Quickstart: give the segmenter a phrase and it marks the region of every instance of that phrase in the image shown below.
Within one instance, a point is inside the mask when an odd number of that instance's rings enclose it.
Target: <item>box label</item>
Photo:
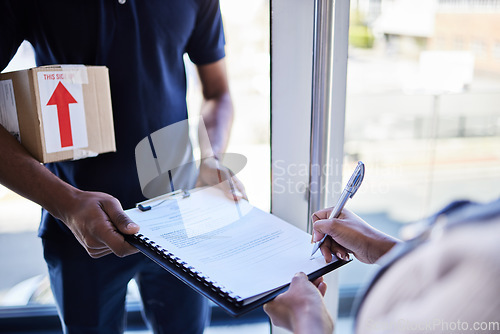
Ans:
[[[38,79],[42,118],[45,141],[46,152],[50,153],[87,147],[88,141],[82,85],[82,79],[75,80],[75,73],[82,72],[77,70],[68,71],[38,72]]]
[[[0,124],[2,124],[6,130],[10,132],[16,139],[20,141],[20,133],[19,124],[15,99],[12,80],[0,80]]]

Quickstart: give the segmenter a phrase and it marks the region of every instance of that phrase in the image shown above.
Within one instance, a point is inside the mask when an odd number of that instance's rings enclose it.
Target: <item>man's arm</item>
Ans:
[[[123,233],[134,233],[138,231],[138,226],[129,225],[130,221],[123,211],[119,202],[108,194],[83,192],[62,181],[30,155],[24,148],[4,127],[0,125],[0,183],[24,197],[39,204],[55,217],[61,219],[70,229],[78,240],[92,257],[99,257],[113,252],[121,257],[138,251],[126,242],[118,230]],[[0,41],[0,70],[6,67],[25,37],[28,8],[24,8],[24,2],[14,1],[8,2],[0,2],[0,30],[2,34]]]
[[[311,283],[304,273],[297,273],[292,280],[289,289],[284,293],[278,296],[272,301],[264,305],[264,310],[268,315],[275,326],[286,328],[296,334],[314,333],[321,334],[331,334],[333,331],[333,322],[326,308],[323,297],[325,295],[327,287],[322,277]]]
[[[223,59],[213,63],[198,66],[198,71],[202,87],[202,91],[204,100],[201,109],[201,114],[209,137],[210,143],[201,143],[201,150],[212,150],[215,156],[218,157],[226,150],[229,139],[234,116],[232,100],[230,95],[226,67],[225,60]],[[202,152],[202,156],[206,156],[206,152]]]
[[[235,194],[238,198],[246,197],[244,186],[237,178],[233,176],[229,170],[220,166],[218,160],[225,151],[229,141],[234,115],[232,100],[230,95],[225,60],[222,59],[213,63],[198,66],[198,71],[202,87],[202,91],[204,99],[201,109],[201,114],[208,136],[209,142],[200,141],[201,157],[212,156],[213,152],[213,158],[206,158],[202,160],[197,186],[210,185],[218,184],[221,180],[232,179],[237,191]],[[200,134],[200,139],[205,137]],[[199,131],[203,131],[200,127]]]
[[[124,213],[118,200],[111,196],[103,193],[95,193],[82,191],[61,180],[36,160],[0,125],[0,183],[24,197],[39,204],[55,217],[63,221],[70,229],[77,239],[91,256],[97,258],[114,252],[117,256],[125,256],[137,252],[135,248],[128,244],[120,233],[131,234],[137,232],[139,228]]]

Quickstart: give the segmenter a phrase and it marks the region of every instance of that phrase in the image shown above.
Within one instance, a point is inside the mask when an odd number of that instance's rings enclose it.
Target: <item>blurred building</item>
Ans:
[[[365,13],[365,17],[370,18],[367,22],[372,28],[376,36],[385,40],[387,51],[414,57],[418,57],[423,50],[455,51],[472,51],[475,61],[475,71],[500,75],[500,0],[422,0],[418,1],[410,0],[358,0],[352,4],[358,10]]]
[[[436,7],[435,24],[434,34],[429,38],[428,48],[435,50],[467,50],[472,51],[475,57],[475,70],[478,71],[500,74],[500,1],[496,0],[439,0]]]

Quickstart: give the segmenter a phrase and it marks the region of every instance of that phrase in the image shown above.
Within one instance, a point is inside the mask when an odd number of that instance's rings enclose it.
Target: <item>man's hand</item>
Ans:
[[[313,232],[313,241],[317,242],[323,238],[324,234],[328,234],[331,238],[326,238],[321,247],[321,251],[327,262],[331,262],[333,254],[342,259],[349,259],[349,253],[353,253],[356,258],[362,262],[367,263],[375,263],[378,259],[392,248],[399,240],[391,237],[372,227],[359,217],[347,209],[343,209],[340,215],[337,219],[328,219],[333,208],[329,208],[315,212],[312,218],[314,223]]]
[[[297,273],[293,278],[290,287],[288,291],[278,296],[272,301],[264,305],[264,311],[270,316],[272,323],[276,326],[283,327],[291,331],[296,334],[303,333],[326,333],[331,334],[333,331],[333,322],[325,306],[323,299],[327,287],[322,277],[311,283],[304,273]]]
[[[233,174],[231,170],[224,166],[214,157],[211,157],[202,159],[200,166],[200,172],[196,183],[196,187],[222,185],[224,181],[229,181],[229,188],[224,190],[230,199],[240,200],[241,198],[247,199],[245,189],[241,181],[235,176]]]
[[[119,201],[106,193],[78,191],[76,196],[71,201],[72,204],[67,207],[60,218],[67,225],[81,245],[82,245],[91,257],[98,258],[113,253],[119,257],[123,257],[138,252],[137,249],[124,240],[122,234],[133,234],[139,232],[139,226],[130,220],[123,210]]]
[[[112,253],[122,257],[137,252],[135,248],[126,242],[120,233],[131,234],[138,232],[139,227],[126,216],[118,200],[111,196],[103,193],[87,192],[79,190],[60,179],[32,157],[8,131],[0,125],[0,183],[24,197],[40,205],[57,218],[63,221],[70,229],[91,257],[97,258]]]

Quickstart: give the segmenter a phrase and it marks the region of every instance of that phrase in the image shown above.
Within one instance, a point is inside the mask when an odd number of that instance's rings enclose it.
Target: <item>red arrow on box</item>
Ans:
[[[73,142],[69,109],[69,104],[72,103],[77,103],[77,102],[64,86],[61,81],[59,82],[48,102],[46,106],[52,105],[56,105],[59,125],[61,143],[61,147],[68,147],[73,146]]]

